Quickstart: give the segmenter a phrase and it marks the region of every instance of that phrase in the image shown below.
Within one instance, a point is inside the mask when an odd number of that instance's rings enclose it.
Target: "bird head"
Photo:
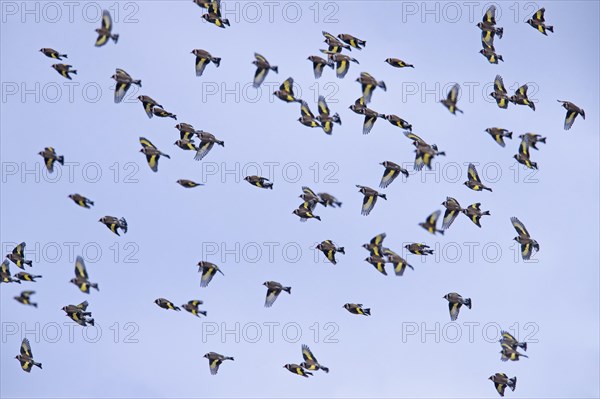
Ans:
[[[95,31],[96,32],[100,34],[102,30],[100,28],[96,28]]]
[[[407,244],[403,247],[406,249],[409,249],[410,245],[411,244]]]
[[[450,294],[445,294],[447,295],[444,295],[443,299],[447,299],[448,301],[449,295]]]
[[[493,380],[493,376],[491,376],[487,379],[492,380]]]
[[[299,211],[299,209],[295,209],[293,212],[293,214],[298,215]]]
[[[104,216],[103,218],[101,218],[97,221],[100,222],[104,222]]]
[[[52,68],[57,69],[58,65],[59,64],[52,64]]]
[[[160,299],[157,299],[153,302],[158,305],[160,301],[158,300]]]
[[[479,52],[480,54],[484,54],[485,53],[485,49],[481,49]]]
[[[391,62],[391,58],[387,58],[385,61],[386,63],[390,64]]]
[[[17,355],[16,354],[15,359],[19,360],[19,357],[21,356]]]
[[[205,353],[207,354],[203,355],[204,358],[209,358],[209,353]]]
[[[243,179],[246,181],[250,181],[250,176],[247,176]]]
[[[463,184],[466,186],[468,186],[468,181],[465,181]]]
[[[65,307],[64,305],[62,308],[63,311],[66,311],[67,309],[66,305]]]
[[[533,24],[533,19],[529,19],[524,23]]]
[[[371,261],[371,257],[368,257],[364,259],[364,261],[369,262]]]
[[[266,281],[261,285],[268,286],[268,282]]]
[[[348,309],[350,308],[350,306],[347,302],[347,304],[343,305],[343,308]]]
[[[38,51],[43,52],[44,48],[43,48]]]
[[[72,199],[73,198],[73,194],[69,194],[71,195],[68,195],[68,198]]]
[[[481,22],[479,22],[475,25],[480,28],[483,26],[483,23]]]
[[[516,154],[512,157],[517,160],[518,160],[518,155]]]
[[[77,284],[77,279],[76,278],[72,278],[70,281],[70,283]]]
[[[208,14],[203,14],[201,17],[206,20],[208,20],[209,16]]]

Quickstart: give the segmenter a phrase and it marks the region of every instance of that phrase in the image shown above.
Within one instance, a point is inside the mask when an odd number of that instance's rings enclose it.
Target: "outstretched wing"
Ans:
[[[75,273],[76,277],[78,277],[82,279],[88,279],[88,275],[84,262],[83,258],[79,255],[76,259],[75,266]]]
[[[519,219],[515,217],[511,217],[510,219],[514,228],[520,236],[530,237],[530,236],[527,230],[524,225]]]

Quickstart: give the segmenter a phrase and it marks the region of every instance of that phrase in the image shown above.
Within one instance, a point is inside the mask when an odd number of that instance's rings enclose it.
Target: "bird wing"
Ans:
[[[263,69],[265,68],[258,67],[255,73],[253,85],[253,87],[257,88],[262,84],[268,73],[268,69]]]
[[[487,10],[484,15],[483,18],[483,22],[485,22],[489,24],[494,25],[496,24],[495,17],[496,11],[496,7],[492,4]]]
[[[474,164],[469,164],[468,169],[468,175],[469,179],[478,183],[481,183],[481,181],[478,175],[476,168]],[[453,199],[452,199],[455,203],[457,201]]]
[[[529,142],[526,140],[522,140],[519,147],[519,154],[521,154],[527,158],[528,160],[530,156],[529,147]]]
[[[76,259],[75,266],[75,276],[83,279],[88,279],[88,275],[84,262],[83,258],[79,255]]]
[[[338,78],[344,78],[346,75],[349,69],[349,64],[348,60],[344,59],[342,59],[336,62],[336,74]]]
[[[383,175],[381,180],[380,185],[381,188],[385,188],[389,186],[396,178],[399,174],[397,170],[390,168],[386,168]]]
[[[195,156],[195,160],[199,160],[203,159],[206,155],[212,148],[214,146],[214,142],[212,141],[201,141],[199,146],[198,147],[197,152]]]
[[[280,86],[279,88],[284,91],[293,96],[294,95],[293,91],[293,87],[294,81],[292,77],[290,77],[284,81]]]
[[[494,89],[496,92],[500,92],[506,94],[507,92],[505,87],[503,81],[502,77],[500,75],[496,75],[494,82]]]
[[[441,211],[439,210],[437,210],[427,217],[427,223],[431,225],[435,228],[435,226],[439,217],[441,213]]]
[[[313,190],[306,186],[302,186],[302,189],[303,193],[314,197],[317,197],[316,193]]]
[[[386,233],[382,233],[377,235],[371,239],[370,243],[377,246],[380,246],[386,237]]]
[[[302,347],[302,354],[305,361],[314,363],[318,363],[318,362],[314,356],[310,349],[307,345],[303,344]]]
[[[362,215],[366,215],[365,216],[369,214],[373,208],[377,200],[377,196],[375,195],[364,195],[362,209]]]
[[[202,267],[202,273],[200,285],[201,287],[205,287],[209,284],[213,277],[216,273],[216,269],[212,266]]]
[[[13,249],[12,253],[21,257],[23,257],[24,251],[26,244],[27,243],[23,242],[19,244]]]
[[[459,92],[459,90],[460,86],[457,84],[455,84],[451,89],[449,93],[448,94],[447,99],[453,103],[456,103]]]
[[[564,128],[565,130],[569,130],[571,128],[578,113],[574,110],[567,110],[567,111],[564,124]]]
[[[406,137],[420,144],[426,144],[426,142],[421,138],[417,135],[411,132],[407,131],[405,131],[404,134]]]
[[[458,317],[460,308],[462,304],[459,302],[455,303],[449,302],[449,309],[452,322],[453,320],[454,322],[457,318]]]
[[[277,288],[268,288],[267,291],[264,307],[271,307],[277,298],[281,291],[281,289]]]
[[[513,226],[516,230],[519,235],[525,237],[530,237],[530,236],[527,230],[524,225],[519,219],[515,217],[511,217],[511,221]]]
[[[145,148],[149,147],[150,148],[157,149],[157,147],[152,144],[149,140],[143,137],[140,137],[139,140],[141,145]]]
[[[308,116],[312,118],[314,118],[314,114],[311,111],[306,101],[302,100],[301,105],[301,114],[304,116]]]
[[[28,339],[26,338],[24,338],[21,345],[20,351],[21,355],[24,355],[30,358],[33,358],[31,347]]]
[[[320,95],[318,99],[318,105],[319,113],[321,116],[330,114],[330,111],[328,106],[325,100],[325,97],[321,95]]]
[[[460,213],[456,210],[454,210],[446,209],[445,213],[444,214],[442,225],[442,229],[448,229],[454,221],[458,215]]]
[[[0,266],[0,273],[6,275],[10,276],[10,263],[8,259],[5,259]]]
[[[105,10],[103,10],[101,23],[102,29],[107,30],[105,31],[109,32],[112,30],[112,20],[109,11]]]
[[[364,120],[363,127],[363,134],[369,134],[373,127],[375,122],[376,122],[377,116],[375,115],[366,115]]]
[[[529,85],[525,84],[521,86],[516,90],[517,94],[523,97],[527,97],[527,94],[528,86]]]
[[[541,22],[545,22],[544,14],[545,12],[545,8],[541,8],[533,15],[533,19],[538,21]]]
[[[114,102],[116,103],[120,103],[123,99],[126,93],[129,89],[131,85],[131,83],[127,82],[117,82],[116,84],[114,96]]]

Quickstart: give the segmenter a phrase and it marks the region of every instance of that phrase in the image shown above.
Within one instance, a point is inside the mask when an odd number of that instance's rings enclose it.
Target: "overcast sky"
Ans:
[[[494,43],[505,62],[491,66],[480,53],[480,30],[475,26],[489,3],[355,2],[225,2],[222,7],[232,26],[222,30],[201,20],[203,10],[188,0],[91,3],[2,2],[1,34],[1,239],[3,255],[23,240],[35,267],[26,271],[44,276],[38,283],[1,284],[0,395],[8,397],[498,397],[488,377],[499,371],[518,378],[517,389],[506,397],[599,397],[599,110],[598,2],[498,3],[497,25],[504,27],[504,37]],[[378,112],[398,115],[413,124],[413,131],[448,154],[434,159],[434,170],[412,173],[413,148],[400,129],[380,118],[368,136],[361,135],[363,118],[347,109],[361,94],[356,78],[364,70],[387,84],[387,92],[376,88],[370,107]],[[148,118],[136,98],[141,93],[152,97],[183,121],[225,140],[225,147],[215,146],[202,162],[172,144],[179,136],[172,118]],[[415,269],[401,277],[382,275],[363,260],[369,254],[360,246],[382,231],[388,234],[384,244],[399,253],[407,242],[428,243],[436,256],[406,255]],[[366,48],[346,53],[359,60],[342,80],[329,68],[315,81],[308,55],[322,55],[323,32],[349,33],[367,41]],[[335,125],[332,137],[299,124],[300,106],[281,102],[270,94],[287,76],[295,78],[297,94],[315,111],[318,94],[326,95],[331,110],[340,114],[343,125]],[[483,218],[481,230],[461,214],[444,236],[434,236],[417,226],[448,197],[454,197],[464,206],[477,202],[492,215]],[[369,216],[360,216],[362,197],[355,184],[378,187],[385,159],[407,166],[412,175],[392,182]],[[335,195],[344,205],[339,209],[315,208],[322,221],[300,222],[294,214],[303,185]],[[500,110],[489,96],[495,75],[501,74],[510,93],[526,82],[537,111],[513,105]],[[500,327],[529,342],[526,359],[502,364],[497,341]],[[281,368],[285,363],[300,363],[303,342],[330,371],[306,380]],[[542,248],[529,263],[519,258],[510,216],[518,216]],[[520,133],[535,132],[548,138],[530,153],[540,169],[534,173],[515,162]],[[98,328],[75,327],[60,309],[87,299]],[[86,296],[70,283],[76,255],[84,256],[91,281],[101,289]],[[178,305],[199,298],[209,316],[200,320],[186,312],[163,311],[152,302],[162,296]],[[102,8],[110,9],[120,41],[94,48]],[[143,84],[132,88],[122,103],[113,103],[114,68],[123,68]],[[24,374],[15,358],[22,338],[27,336],[43,369]],[[55,61],[37,51],[44,46],[61,51],[78,72],[69,82],[50,67]],[[254,51],[264,55],[280,72],[269,74],[260,90],[252,88]],[[172,159],[160,158],[158,174],[150,170],[140,149],[139,136],[148,138]],[[314,244],[329,238],[347,250],[335,266],[315,255]],[[219,68],[209,64],[202,77],[195,77],[192,49],[202,48],[223,59]],[[456,323],[450,323],[445,293],[457,292],[473,300],[472,310],[463,308]],[[291,296],[283,292],[272,308],[263,308],[266,279],[293,287]],[[472,161],[494,193],[471,191],[462,184]],[[586,110],[586,121],[578,117],[570,131],[563,130],[565,111],[556,100],[569,100]],[[50,145],[65,158],[65,166],[48,175],[38,152]],[[196,264],[202,260],[214,262],[223,270],[206,288],[200,288]],[[439,103],[454,82],[462,86],[458,105],[465,113],[453,116]],[[524,23],[539,7],[546,7],[546,21],[556,29],[546,37]],[[129,232],[118,237],[97,221],[105,215],[127,218]],[[212,376],[203,355],[211,350],[234,358]],[[515,132],[503,149],[483,130],[499,126]],[[271,178],[274,190],[262,190],[242,181],[250,173]],[[372,317],[353,316],[341,307],[349,301],[371,307]],[[95,201],[93,209],[78,208],[67,196],[77,192]],[[38,309],[21,305],[11,298],[30,288]],[[415,69],[394,69],[383,61],[393,56],[415,65]],[[174,182],[184,177],[206,185],[187,190]]]

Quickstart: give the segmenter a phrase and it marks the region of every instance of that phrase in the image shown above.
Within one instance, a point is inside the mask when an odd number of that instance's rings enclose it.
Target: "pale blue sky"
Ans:
[[[266,2],[225,4],[232,27],[222,30],[203,22],[200,9],[189,0],[75,4],[71,19],[68,8],[60,3],[59,14],[45,3],[2,2],[1,30],[2,132],[1,238],[3,255],[17,242],[26,241],[39,283],[1,285],[0,395],[8,397],[498,397],[488,377],[499,371],[518,378],[517,390],[506,397],[599,397],[599,237],[598,2],[499,3],[498,25],[504,27],[504,37],[494,43],[506,62],[490,66],[480,53],[480,30],[475,26],[488,3],[474,3],[472,20],[465,5],[458,10],[444,3],[398,2],[277,3],[271,20]],[[363,70],[386,82],[387,93],[377,88],[370,106],[379,112],[397,114],[413,124],[413,131],[446,152],[432,172],[425,171],[392,183],[369,217],[360,216],[361,197],[354,184],[378,187],[384,160],[411,164],[414,149],[399,129],[380,119],[368,136],[361,135],[363,118],[347,109],[361,93],[356,79]],[[444,255],[422,261],[412,254],[408,258],[415,268],[401,277],[379,275],[364,259],[368,253],[360,246],[379,232],[387,232],[386,245],[399,252],[407,241],[425,242]],[[329,95],[329,107],[343,118],[331,137],[298,124],[299,107],[272,98],[273,87],[291,75],[315,113],[317,93]],[[366,49],[349,53],[359,60],[342,81],[328,68],[316,83],[308,57],[324,47],[321,31],[352,34],[367,41]],[[172,144],[179,137],[173,119],[147,118],[136,95],[148,94],[184,121],[225,140],[200,163]],[[482,219],[482,230],[460,215],[444,236],[432,236],[417,225],[450,195],[465,206],[478,201],[493,215]],[[302,185],[333,194],[344,203],[341,209],[316,208],[323,220],[301,224],[293,213]],[[526,359],[508,364],[500,362],[499,345],[481,334],[485,325],[494,339],[495,327],[517,327],[521,339],[533,331]],[[87,300],[102,333],[97,343],[85,342],[79,326],[71,343],[62,306]],[[508,110],[499,110],[487,95],[495,74],[501,74],[510,92],[528,81],[537,110],[511,105]],[[542,248],[535,263],[515,261],[511,216],[519,217]],[[549,139],[531,154],[540,167],[536,175],[515,166],[519,135],[526,132],[540,133]],[[319,372],[307,381],[282,369],[283,364],[302,362],[300,344],[306,343],[331,373]],[[91,280],[101,289],[87,297],[68,282],[74,271],[69,246],[85,256]],[[119,66],[144,83],[121,104],[113,104],[111,76]],[[94,48],[97,9],[110,8],[120,42]],[[162,311],[152,301],[163,296],[178,304],[202,298],[209,317],[198,321],[191,314]],[[24,329],[33,330],[39,322],[39,333],[28,333],[36,359],[45,369],[23,373],[15,359]],[[50,67],[54,62],[37,51],[44,46],[63,51],[78,72],[71,85]],[[477,162],[484,182],[501,173],[491,192],[472,192],[462,185],[468,162]],[[270,73],[258,94],[251,86],[255,50],[279,67],[279,74]],[[347,249],[335,265],[314,260],[313,244],[329,238]],[[172,158],[160,160],[158,173],[152,173],[139,151],[138,137],[145,136]],[[48,177],[37,152],[51,145],[72,165],[72,176],[64,167]],[[456,324],[451,324],[444,295],[453,290],[473,299],[473,310],[463,309]],[[194,74],[193,48],[202,48],[223,59],[219,68],[209,65],[200,79]],[[454,117],[438,101],[454,81],[463,87],[458,105],[465,113]],[[565,112],[556,99],[572,101],[586,110],[587,120],[577,119],[571,131],[562,130]],[[292,286],[292,295],[283,293],[271,309],[263,309],[266,279]],[[224,272],[201,290],[196,264],[200,259],[216,262]],[[523,22],[540,6],[556,32],[545,37]],[[258,190],[242,180],[255,163],[274,183],[274,190]],[[130,232],[118,238],[96,220],[107,214],[127,218]],[[223,364],[217,376],[210,375],[204,354],[212,350],[237,359]],[[483,130],[496,125],[515,132],[502,149]],[[11,298],[24,289],[35,289],[39,309],[24,307]],[[345,302],[359,302],[372,309],[371,318],[354,316],[341,308]],[[90,211],[76,206],[66,196],[77,191],[97,203]],[[233,329],[240,322],[239,343],[233,334],[205,336],[215,326]],[[394,69],[383,61],[394,56],[416,65],[415,69]],[[174,183],[183,177],[207,184],[189,191]],[[270,343],[266,323],[280,322]],[[254,323],[260,324],[262,337],[253,344]],[[450,342],[455,326],[464,334],[457,343]],[[239,259],[222,253],[239,245]],[[421,330],[437,328],[441,336],[421,335]],[[469,323],[475,323],[473,343],[468,340]],[[294,343],[294,326],[301,328],[301,338]],[[402,335],[416,325],[418,335]],[[58,322],[62,336],[53,340]],[[286,339],[280,328],[291,325]],[[276,163],[271,177],[267,165]],[[218,255],[206,256],[216,246]]]

